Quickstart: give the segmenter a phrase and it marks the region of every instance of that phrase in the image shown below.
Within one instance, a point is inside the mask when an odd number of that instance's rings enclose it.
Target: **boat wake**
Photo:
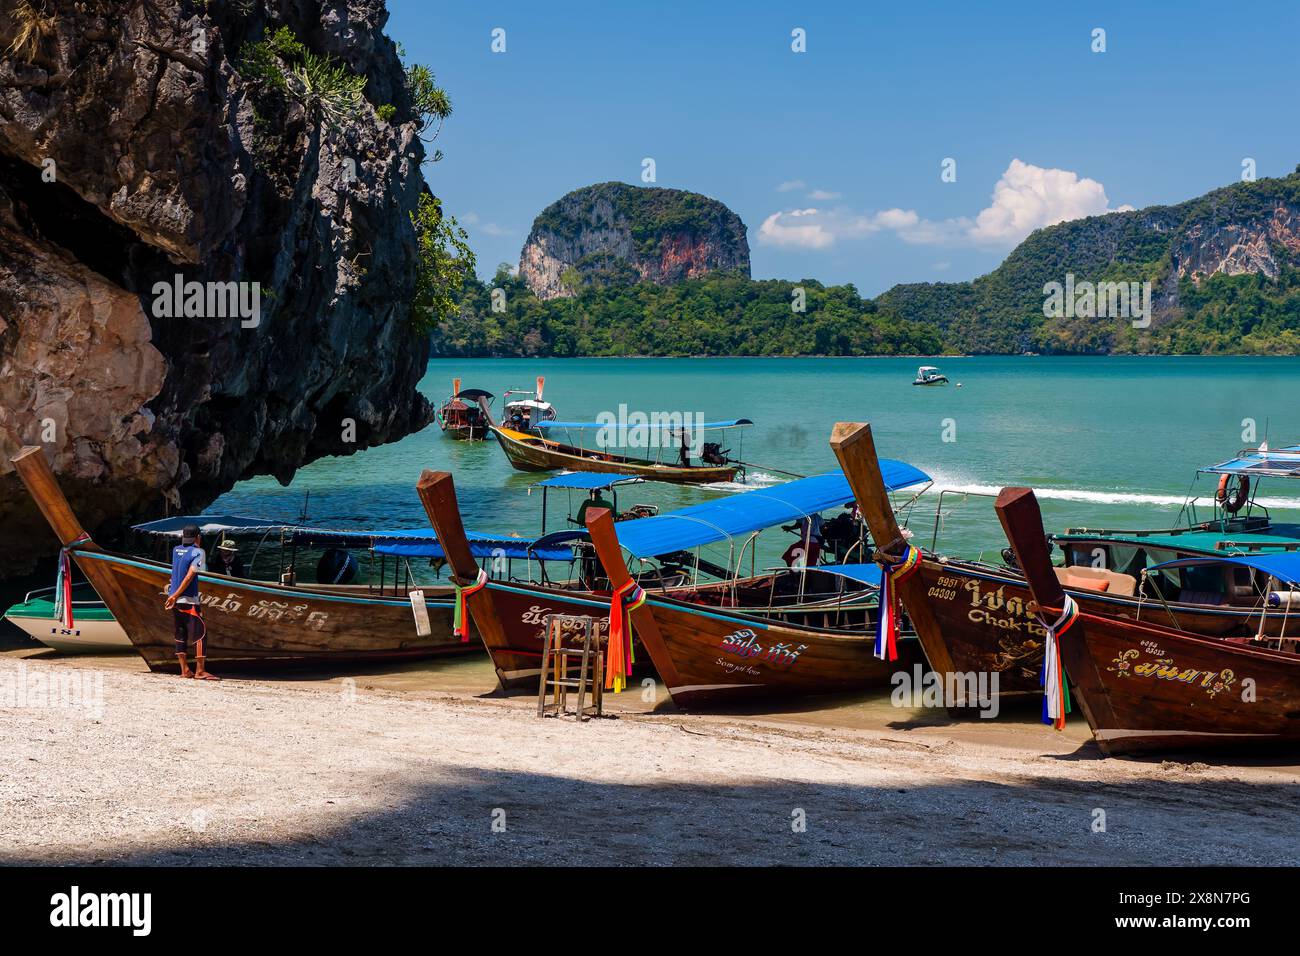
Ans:
[[[1106,505],[1136,505],[1162,507],[1181,507],[1185,500],[1184,494],[1170,495],[1043,487],[1035,486],[1033,490],[1039,499]],[[1003,486],[972,483],[946,483],[936,480],[935,491],[944,490],[954,493],[997,496]],[[1275,510],[1300,510],[1300,498],[1263,497],[1256,500],[1256,504]],[[1212,489],[1208,489],[1200,503],[1208,507]]]
[[[745,482],[730,481],[709,483],[699,486],[707,489],[722,492],[739,493],[780,484],[790,479],[755,471],[749,473]]]

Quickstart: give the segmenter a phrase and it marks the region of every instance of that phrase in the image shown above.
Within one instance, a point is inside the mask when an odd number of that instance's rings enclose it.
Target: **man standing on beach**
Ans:
[[[217,680],[205,668],[205,649],[206,627],[200,612],[201,606],[198,583],[198,574],[206,569],[198,526],[190,524],[183,528],[181,544],[173,549],[171,578],[165,608],[173,611],[175,651],[179,661],[181,677],[205,680]],[[186,657],[189,642],[195,645],[196,670],[191,674]]]

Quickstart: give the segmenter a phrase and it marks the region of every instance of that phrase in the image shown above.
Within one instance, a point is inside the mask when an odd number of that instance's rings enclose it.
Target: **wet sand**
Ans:
[[[0,700],[0,748],[7,770],[0,778],[0,862],[107,862],[181,864],[579,864],[1292,864],[1300,863],[1300,839],[1291,820],[1300,798],[1296,760],[1217,763],[1201,760],[1118,760],[1099,757],[1081,720],[1056,734],[1022,711],[991,721],[952,722],[941,712],[894,708],[886,696],[824,700],[779,714],[684,715],[665,700],[645,701],[637,690],[610,699],[613,717],[585,722],[535,717],[535,697],[499,697],[486,658],[373,670],[347,677],[320,674],[202,684],[149,673],[135,656],[69,658],[26,650],[0,652],[0,687],[64,686],[82,688],[93,701]]]

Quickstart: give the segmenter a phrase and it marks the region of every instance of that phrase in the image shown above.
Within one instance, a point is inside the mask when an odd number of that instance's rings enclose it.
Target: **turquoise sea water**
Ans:
[[[545,395],[563,420],[590,420],[625,403],[632,411],[700,413],[708,420],[750,417],[755,427],[724,433],[734,455],[759,464],[748,475],[752,486],[780,481],[773,468],[811,475],[837,467],[827,441],[836,420],[870,421],[881,455],[903,459],[929,472],[937,483],[910,523],[927,545],[934,525],[934,495],[941,487],[995,493],[1004,484],[1029,484],[1039,492],[1049,531],[1067,526],[1158,527],[1173,525],[1189,489],[1208,501],[1216,482],[1208,475],[1192,485],[1197,467],[1220,461],[1267,435],[1272,446],[1300,442],[1300,358],[1052,357],[976,357],[937,361],[954,384],[932,388],[912,387],[916,359],[729,359],[433,360],[420,388],[439,405],[458,376],[464,387],[482,387],[500,396],[507,388],[531,388],[535,375],[546,375]],[[287,489],[268,477],[243,482],[209,509],[293,520],[310,490],[309,521],[317,525],[379,528],[427,525],[413,489],[422,468],[453,471],[468,528],[534,537],[540,528],[540,495],[528,495],[530,485],[547,476],[513,471],[495,442],[455,443],[433,425],[403,441],[304,467]],[[945,499],[940,550],[963,555],[992,554],[1005,544],[988,498]],[[620,507],[642,500],[669,510],[743,488],[695,488],[646,483],[620,492]],[[1300,485],[1273,478],[1260,495],[1273,511],[1294,520],[1300,511]],[[760,562],[774,563],[790,536],[767,534]],[[548,530],[556,530],[566,502],[553,494]],[[1256,436],[1243,435],[1245,418],[1255,421]]]

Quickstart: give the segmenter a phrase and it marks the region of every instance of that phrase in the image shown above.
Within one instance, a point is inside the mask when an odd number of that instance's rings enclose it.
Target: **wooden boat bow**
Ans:
[[[463,526],[452,475],[447,472],[436,472],[426,468],[417,483],[416,489],[427,515],[437,534],[437,539],[452,570],[454,582],[461,587],[469,587],[478,579],[480,568],[473,554]],[[491,597],[484,589],[466,595],[466,608],[484,640],[504,640],[504,630]]]
[[[24,484],[44,517],[60,540],[61,545],[66,548],[75,544],[86,549],[98,549],[79,522],[62,492],[40,446],[25,446],[11,460]]]
[[[830,442],[853,492],[860,511],[867,523],[873,542],[890,542],[885,548],[886,553],[905,539],[898,525],[880,469],[870,423],[839,422],[834,427]],[[939,625],[929,606],[924,583],[918,575],[899,582],[898,594],[911,620],[931,667],[942,674],[954,673],[955,669],[947,647],[942,639]]]
[[[632,579],[618,541],[612,513],[606,507],[588,510],[586,521],[593,545],[614,590],[622,588]],[[630,617],[632,624],[643,645],[649,653],[657,671],[671,688],[681,683],[651,607],[648,602],[631,611]]]
[[[78,551],[104,551],[83,528],[61,489],[41,446],[25,446],[11,460],[20,478],[63,547],[75,557]],[[129,628],[137,625],[138,618],[113,577],[100,562],[93,560],[77,562],[87,579],[123,626]]]
[[[1065,592],[1051,565],[1051,559],[1039,505],[1032,489],[1021,487],[1004,487],[996,499],[995,509],[1037,606],[1042,613],[1060,613],[1065,601]]]

